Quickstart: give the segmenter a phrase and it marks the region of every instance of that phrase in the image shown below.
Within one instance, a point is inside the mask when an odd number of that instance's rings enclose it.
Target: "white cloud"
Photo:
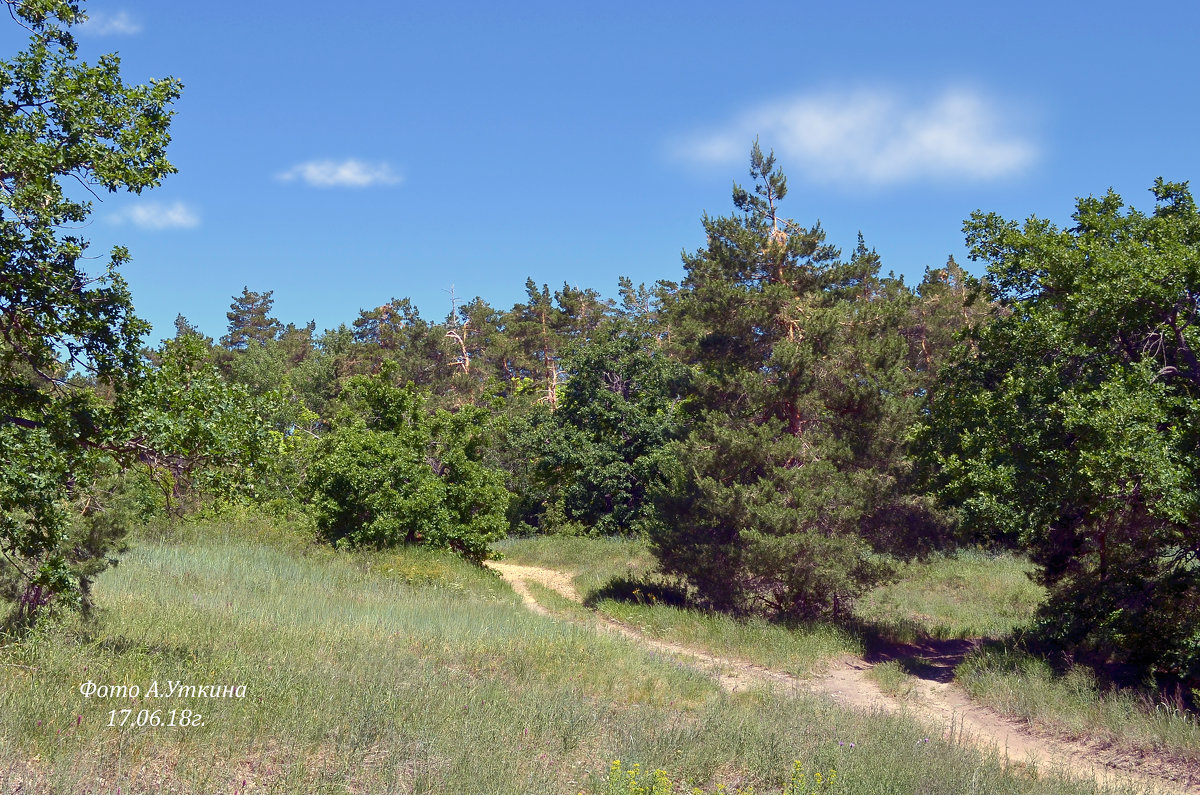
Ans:
[[[99,12],[89,13],[87,19],[79,28],[86,33],[103,36],[110,35],[133,35],[142,31],[142,25],[138,22],[126,11],[121,11],[114,14]]]
[[[113,216],[112,220],[118,223],[129,222],[141,228],[153,230],[176,229],[187,229],[199,226],[201,219],[195,211],[184,203],[178,201],[170,204],[161,204],[151,202],[135,205]]]
[[[1009,112],[974,91],[949,89],[925,102],[914,102],[898,93],[879,90],[804,95],[748,111],[727,126],[679,141],[672,149],[682,159],[705,163],[735,163],[743,160],[757,135],[764,149],[771,148],[800,167],[803,177],[825,182],[852,181],[878,186],[928,178],[994,179],[1018,173],[1033,164],[1038,152],[1029,136],[1013,131]]]
[[[357,188],[400,183],[402,179],[387,162],[369,163],[352,158],[340,161],[328,160],[314,160],[301,163],[278,175],[279,179],[286,182],[301,180],[311,186],[320,187],[353,187]]]

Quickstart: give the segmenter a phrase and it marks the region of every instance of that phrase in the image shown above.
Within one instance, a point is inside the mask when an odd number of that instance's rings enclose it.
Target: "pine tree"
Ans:
[[[738,216],[703,219],[708,245],[684,259],[687,276],[669,314],[674,336],[672,344],[698,371],[690,401],[693,431],[671,449],[675,463],[657,500],[664,517],[653,546],[665,570],[685,575],[702,596],[716,607],[801,617],[840,612],[878,576],[868,538],[871,519],[902,500],[896,472],[903,469],[903,430],[917,400],[906,363],[907,346],[900,332],[912,296],[897,280],[879,277],[879,258],[862,243],[848,262],[827,242],[819,225],[807,229],[780,215],[779,203],[787,194],[786,179],[755,143],[751,156],[752,193],[735,185],[733,195]]]
[[[505,320],[505,330],[511,341],[511,354],[506,366],[511,378],[527,378],[537,385],[541,394],[540,399],[552,408],[557,405],[559,385],[566,379],[560,363],[560,354],[563,341],[560,331],[563,321],[563,310],[556,306],[546,284],[539,289],[530,277],[526,282],[527,302],[514,305]]]
[[[221,338],[222,345],[230,351],[243,351],[253,344],[262,346],[275,339],[282,330],[280,322],[270,314],[273,306],[273,290],[260,293],[249,291],[248,287],[244,287],[242,295],[235,297],[227,314],[228,322],[228,333]]]

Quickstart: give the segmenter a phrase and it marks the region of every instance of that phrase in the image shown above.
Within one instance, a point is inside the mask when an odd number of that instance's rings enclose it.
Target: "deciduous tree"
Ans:
[[[3,0],[7,12],[30,33],[27,49],[0,64],[0,325],[0,550],[5,566],[19,571],[25,586],[19,598],[29,605],[77,591],[78,583],[59,548],[70,522],[69,499],[79,480],[91,470],[96,454],[129,454],[120,410],[97,398],[91,388],[98,384],[117,397],[127,392],[141,366],[141,338],[149,327],[134,314],[129,292],[118,271],[128,257],[125,248],[114,248],[96,273],[83,267],[86,242],[77,231],[89,218],[93,191],[143,191],[175,170],[166,157],[172,104],[182,88],[175,79],[152,80],[147,86],[125,84],[116,54],[102,55],[93,66],[80,61],[70,27],[85,18],[77,0]]]
[[[978,330],[962,350],[961,362],[945,374],[921,437],[930,481],[974,536],[1018,543],[1029,551],[1049,592],[1041,620],[1044,632],[1069,651],[1132,665],[1137,671],[1200,678],[1200,324],[1200,215],[1186,185],[1158,181],[1152,189],[1158,205],[1150,215],[1125,207],[1117,194],[1079,199],[1069,230],[1035,217],[1022,224],[978,212],[965,225],[973,257],[988,263],[989,288],[1004,310],[1000,318]]]
[[[307,486],[319,533],[330,542],[380,548],[412,543],[449,549],[478,562],[488,558],[488,543],[504,535],[509,494],[504,488],[503,475],[482,463],[487,413],[470,405],[455,413],[427,410],[426,397],[410,386],[400,387],[394,383],[399,368],[395,363],[385,362],[379,374],[350,378],[341,397],[342,406],[331,431],[319,442],[307,474]]]
[[[568,374],[557,409],[533,412],[518,432],[510,435],[514,447],[521,452],[532,470],[519,498],[527,503],[522,520],[544,531],[556,532],[572,525],[586,532],[610,535],[648,533],[659,521],[650,494],[659,480],[665,445],[681,434],[683,415],[679,399],[687,379],[687,369],[661,352],[655,338],[633,323],[612,323],[591,344],[579,343],[568,347],[562,361]]]

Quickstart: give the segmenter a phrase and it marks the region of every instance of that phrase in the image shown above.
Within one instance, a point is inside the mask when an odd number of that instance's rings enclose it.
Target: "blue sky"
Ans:
[[[951,254],[964,261],[961,222],[975,209],[1068,222],[1074,197],[1114,189],[1142,208],[1155,176],[1181,181],[1200,177],[1200,90],[1196,75],[1200,14],[1195,3],[854,3],[764,2],[425,4],[364,0],[341,9],[308,0],[258,0],[238,8],[222,3],[91,0],[91,21],[79,36],[86,58],[116,49],[131,81],[173,74],[186,84],[173,126],[172,158],[180,172],[141,197],[106,196],[88,229],[94,252],[125,243],[134,259],[125,269],[139,313],[167,336],[177,312],[220,337],[231,297],[243,288],[274,291],[278,318],[329,328],[393,297],[411,297],[428,319],[445,317],[451,285],[461,299],[479,295],[502,308],[521,298],[527,275],[554,288],[566,282],[615,295],[618,275],[648,282],[682,277],[679,252],[702,245],[701,214],[728,214],[732,181],[746,182],[748,151],[755,136],[776,152],[792,188],[784,212],[807,226],[820,221],[830,241],[849,251],[860,229],[890,269],[912,281]],[[2,40],[10,54],[20,43],[12,30]]]

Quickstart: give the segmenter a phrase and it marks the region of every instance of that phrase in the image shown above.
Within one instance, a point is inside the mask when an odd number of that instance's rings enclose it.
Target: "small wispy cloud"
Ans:
[[[149,202],[132,206],[112,216],[111,220],[117,223],[129,222],[140,228],[151,230],[180,229],[190,229],[200,225],[201,220],[197,212],[184,203],[179,201],[167,204]]]
[[[126,11],[120,11],[115,13],[93,12],[88,14],[87,19],[80,27],[81,31],[94,35],[102,36],[113,35],[133,35],[139,33],[143,29],[141,24]]]
[[[751,110],[722,127],[679,140],[671,148],[679,158],[712,165],[743,161],[752,141],[758,136],[764,149],[772,148],[802,169],[804,177],[822,182],[851,181],[877,186],[930,178],[996,179],[1022,172],[1036,160],[1037,148],[1030,136],[1012,129],[1011,114],[977,92],[965,89],[948,90],[925,101],[916,101],[895,91],[861,90],[844,93],[831,92],[799,96]]]
[[[278,179],[287,182],[299,180],[315,187],[350,187],[359,188],[400,183],[402,179],[387,162],[368,162],[355,159],[339,160],[313,160],[298,164],[278,175]]]

